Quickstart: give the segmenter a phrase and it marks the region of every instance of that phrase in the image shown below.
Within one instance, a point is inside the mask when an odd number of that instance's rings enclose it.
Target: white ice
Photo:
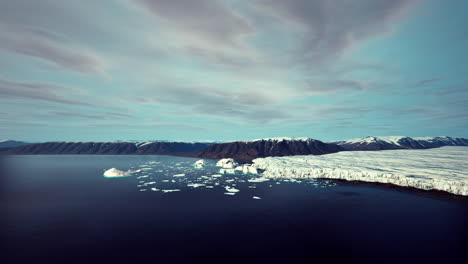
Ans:
[[[258,177],[260,178],[249,179],[246,181],[251,182],[265,182],[270,180],[269,178],[265,177]]]
[[[182,177],[186,175],[182,173],[183,174],[176,174],[172,176],[174,177]]]
[[[114,177],[124,177],[131,176],[131,174],[142,171],[140,170],[134,170],[122,171],[115,168],[111,168],[111,169],[106,170],[103,175],[103,176],[111,178]]]
[[[201,159],[194,163],[194,167],[197,168],[202,168],[204,167],[206,163],[205,164],[205,160]]]
[[[468,196],[468,147],[450,147],[419,150],[414,149],[375,151],[345,151],[333,154],[321,155],[258,158],[253,161],[254,165],[258,168],[264,169],[263,175],[272,178],[324,178],[357,181],[384,183],[427,190],[438,190],[460,195]]]
[[[242,171],[242,172],[248,174],[246,173],[256,174],[258,173],[257,168],[253,166],[250,164],[244,164],[244,165],[236,167],[235,170]]]
[[[176,192],[180,191],[180,189],[170,189],[166,190],[160,190],[165,193]]]
[[[232,169],[236,167],[238,164],[234,159],[230,158],[220,159],[216,164],[216,166],[221,167],[228,169]]]
[[[228,186],[225,187],[225,188],[227,192],[234,193],[239,192],[239,190],[235,188],[232,188]]]

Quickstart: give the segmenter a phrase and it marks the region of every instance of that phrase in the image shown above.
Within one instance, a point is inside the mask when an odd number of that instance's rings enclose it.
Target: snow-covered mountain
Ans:
[[[423,149],[440,147],[445,146],[468,146],[468,139],[460,138],[454,138],[445,136],[441,137],[416,137],[414,138],[402,136],[367,136],[369,137],[333,142],[346,150],[378,150],[401,149]]]

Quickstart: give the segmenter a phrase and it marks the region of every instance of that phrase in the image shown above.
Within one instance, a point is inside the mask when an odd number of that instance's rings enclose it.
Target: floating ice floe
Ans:
[[[206,163],[205,164],[205,160],[201,159],[194,163],[194,167],[197,168],[202,168],[204,167]]]
[[[151,188],[152,191],[159,191],[159,189],[155,188]]]
[[[416,150],[417,149],[405,150],[365,151],[348,151],[318,156],[312,155],[302,156],[258,158],[253,161],[257,167],[265,170],[262,175],[272,178],[321,178],[368,182],[385,183],[408,187],[412,187],[425,190],[438,190],[460,195],[468,196],[468,147],[454,147],[450,146],[432,149]]]
[[[142,171],[140,170],[134,170],[122,171],[115,168],[111,168],[111,169],[106,170],[103,175],[103,176],[111,178],[114,177],[124,177],[131,176],[131,174],[136,173]]]
[[[249,179],[246,181],[250,182],[254,182],[256,183],[269,181],[271,179],[269,178],[264,177],[261,177],[257,178]]]
[[[235,168],[238,164],[234,159],[230,158],[220,159],[216,164],[216,166],[225,168],[230,169],[231,169]]]
[[[183,177],[186,175],[182,173],[183,174],[176,174],[172,176],[174,177]]]
[[[227,195],[234,195],[237,193],[229,192],[227,192],[223,194]]]
[[[170,189],[166,190],[160,190],[165,193],[176,192],[180,191],[180,189]]]
[[[261,199],[261,198],[257,196],[253,196],[252,198],[255,199]]]
[[[219,174],[214,174],[210,176],[214,177],[220,177],[223,175]]]
[[[239,190],[235,188],[232,188],[228,186],[225,187],[225,188],[227,192],[234,193],[240,192],[239,191]]]
[[[205,186],[205,184],[197,183],[190,183],[192,184],[187,184],[188,187],[198,188],[199,187]]]

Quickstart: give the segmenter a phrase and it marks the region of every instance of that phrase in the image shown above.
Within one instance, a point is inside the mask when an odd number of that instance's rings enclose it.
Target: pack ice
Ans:
[[[345,151],[337,153],[318,156],[313,155],[301,156],[277,157],[258,158],[253,161],[255,167],[265,170],[262,176],[272,178],[322,178],[369,182],[384,183],[427,190],[438,190],[460,195],[468,196],[468,147],[457,147],[450,146],[441,148],[418,150],[414,149],[404,150],[364,151]]]

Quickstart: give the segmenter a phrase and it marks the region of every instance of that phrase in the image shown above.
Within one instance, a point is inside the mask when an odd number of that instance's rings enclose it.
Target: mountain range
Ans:
[[[106,154],[113,155],[117,154],[134,155],[172,155],[215,159],[226,158],[233,158],[242,162],[249,162],[256,158],[274,156],[315,155],[334,153],[341,151],[367,151],[401,149],[424,149],[448,146],[468,146],[468,139],[448,137],[423,137],[385,136],[381,137],[369,136],[369,137],[333,142],[324,142],[309,138],[272,138],[230,142],[226,143],[150,142],[63,142],[28,143],[17,141],[0,141],[0,154],[18,154],[22,155],[29,154]],[[3,145],[2,142],[10,142]]]
[[[371,150],[380,150],[403,149],[420,149],[435,148],[445,146],[468,146],[468,139],[460,138],[456,138],[444,136],[440,137],[413,137],[415,138],[400,136],[384,136],[380,137],[372,136],[367,137],[342,141],[330,142],[341,147],[345,150],[356,150],[360,151]]]

